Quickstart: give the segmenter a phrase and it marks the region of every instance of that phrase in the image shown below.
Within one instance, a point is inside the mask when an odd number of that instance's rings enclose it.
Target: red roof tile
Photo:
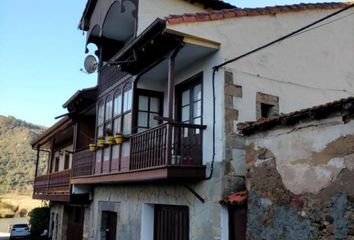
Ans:
[[[222,203],[233,204],[242,204],[247,201],[248,196],[247,191],[243,191],[243,192],[232,193],[226,197],[221,201]]]
[[[236,8],[228,9],[213,11],[206,13],[183,14],[181,15],[171,15],[166,18],[167,23],[171,25],[183,23],[187,23],[205,21],[211,21],[227,19],[237,17],[251,16],[268,15],[274,15],[278,13],[283,13],[300,11],[318,9],[332,9],[343,8],[350,5],[352,3],[342,3],[334,2],[332,3],[324,3],[306,4],[304,3],[291,5],[275,6],[260,8]]]

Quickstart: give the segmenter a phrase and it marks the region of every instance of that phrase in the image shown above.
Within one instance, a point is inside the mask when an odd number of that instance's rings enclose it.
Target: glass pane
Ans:
[[[130,134],[131,132],[131,113],[126,114],[124,115],[123,126],[123,134]]]
[[[114,134],[111,127],[111,122],[107,124],[105,124],[104,132],[104,136],[114,135],[112,134]]]
[[[149,98],[145,96],[139,96],[139,105],[138,110],[141,110],[148,111],[148,102]]]
[[[194,101],[199,100],[201,100],[202,96],[201,84],[199,84],[194,87],[194,92],[193,97]]]
[[[122,156],[124,157],[128,157],[130,154],[130,143],[128,142],[126,142],[122,144]]]
[[[101,162],[102,150],[98,150],[97,152],[96,150],[96,163],[100,163]]]
[[[194,118],[202,116],[201,115],[201,101],[196,101],[198,102],[194,102],[193,115]]]
[[[188,105],[184,107],[182,107],[182,122],[188,121],[190,118],[190,106]]]
[[[155,120],[154,117],[159,115],[155,114],[150,114],[149,117],[150,115],[150,119],[149,126],[150,128],[158,126],[158,120]]]
[[[103,123],[104,109],[104,105],[102,104],[100,104],[98,110],[98,125],[102,124]]]
[[[106,104],[106,108],[105,121],[110,120],[112,115],[112,99],[111,99],[107,101]]]
[[[114,99],[114,116],[116,116],[120,114],[121,114],[122,104],[122,96],[120,95],[116,95]]]
[[[112,159],[119,159],[120,147],[119,145],[113,145],[112,154]]]
[[[132,91],[131,89],[125,92],[124,93],[124,103],[123,112],[129,111],[131,109],[132,99],[131,100],[132,96]]]
[[[190,90],[187,90],[183,92],[182,95],[182,106],[188,105],[190,102]]]
[[[153,112],[158,113],[159,111],[159,98],[151,97],[150,100],[150,112]]]
[[[104,159],[103,160],[105,161],[109,161],[110,157],[110,148],[108,147],[107,146],[104,150]]]
[[[97,137],[103,137],[104,136],[103,133],[103,126],[99,126],[101,127],[98,127],[97,132]]]
[[[148,113],[144,112],[139,112],[138,115],[138,126],[141,127],[148,127]]]
[[[201,123],[201,117],[193,119],[193,123],[196,124],[200,125]]]
[[[121,132],[121,129],[120,125],[121,121],[121,117],[119,117],[115,119],[114,122],[113,133],[116,134]]]

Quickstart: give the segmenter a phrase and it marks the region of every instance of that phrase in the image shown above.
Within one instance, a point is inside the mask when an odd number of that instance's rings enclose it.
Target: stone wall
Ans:
[[[295,126],[287,126],[254,134],[246,140],[246,161],[250,168],[247,177],[247,187],[249,191],[248,235],[250,239],[354,239],[354,121],[344,123],[341,116],[333,116],[324,120],[316,121],[305,121]]]
[[[100,234],[102,210],[107,210],[117,212],[118,217],[117,226],[117,236],[121,239],[140,240],[141,236],[143,213],[145,205],[153,206],[156,204],[173,205],[188,206],[189,210],[190,232],[190,240],[214,240],[221,239],[220,218],[221,206],[219,202],[222,197],[221,185],[222,183],[222,170],[224,166],[217,162],[215,168],[212,180],[207,180],[196,183],[185,183],[191,188],[199,194],[206,202],[202,202],[185,187],[181,184],[150,183],[142,184],[102,185],[94,186],[94,200],[85,210],[84,239],[89,239],[91,240],[100,239]],[[150,222],[154,219],[148,219]]]
[[[49,235],[54,240],[66,240],[67,238],[66,234],[67,232],[67,227],[68,217],[66,213],[65,215],[64,204],[57,203],[51,202],[50,213]]]

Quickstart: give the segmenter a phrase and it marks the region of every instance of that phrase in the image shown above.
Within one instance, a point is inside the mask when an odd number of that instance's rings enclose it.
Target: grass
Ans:
[[[33,200],[31,195],[26,195],[11,193],[3,195],[0,196],[0,218],[7,217],[17,217],[22,216],[20,217],[26,216],[28,212],[32,210],[33,208],[42,206],[43,202],[39,200]]]

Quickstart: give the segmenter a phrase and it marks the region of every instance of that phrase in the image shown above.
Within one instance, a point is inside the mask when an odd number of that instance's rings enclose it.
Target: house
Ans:
[[[246,137],[246,161],[250,169],[247,175],[248,197],[248,234],[250,239],[354,239],[354,190],[352,186],[354,182],[354,121],[354,97],[344,99],[264,120],[239,125],[239,129]]]
[[[63,105],[68,111],[68,118],[72,123],[72,161],[68,197],[62,204],[44,190],[33,195],[38,198],[51,200],[53,212],[60,208],[52,217],[53,228],[62,233],[61,238],[55,237],[54,230],[49,231],[54,239],[72,239],[70,227],[78,225],[83,239],[214,239],[244,239],[246,231],[245,185],[247,166],[244,161],[245,138],[237,134],[236,124],[241,121],[253,121],[351,95],[354,91],[352,83],[354,76],[352,65],[353,57],[350,51],[354,51],[352,5],[343,3],[329,3],[307,4],[251,9],[241,9],[217,0],[199,0],[195,1],[165,0],[140,1],[134,0],[117,1],[89,0],[84,11],[78,27],[87,33],[87,43],[95,44],[98,49],[94,53],[98,59],[98,79],[96,87],[78,91]],[[56,132],[44,134],[41,138],[48,140],[66,129],[59,121]],[[55,165],[55,150],[62,148],[53,146],[50,154],[49,167]],[[281,39],[259,51],[255,49],[276,39]],[[289,37],[279,38],[305,26],[309,26]],[[46,148],[44,140],[33,145],[39,149]],[[226,61],[241,55],[246,56],[225,65]],[[77,195],[86,198],[77,203],[71,202]],[[69,214],[77,214],[77,222],[70,222]],[[95,144],[92,153],[88,148],[90,143]],[[35,181],[35,187],[41,180],[39,175]],[[64,209],[75,206],[75,211]],[[308,25],[322,18],[317,24]]]

